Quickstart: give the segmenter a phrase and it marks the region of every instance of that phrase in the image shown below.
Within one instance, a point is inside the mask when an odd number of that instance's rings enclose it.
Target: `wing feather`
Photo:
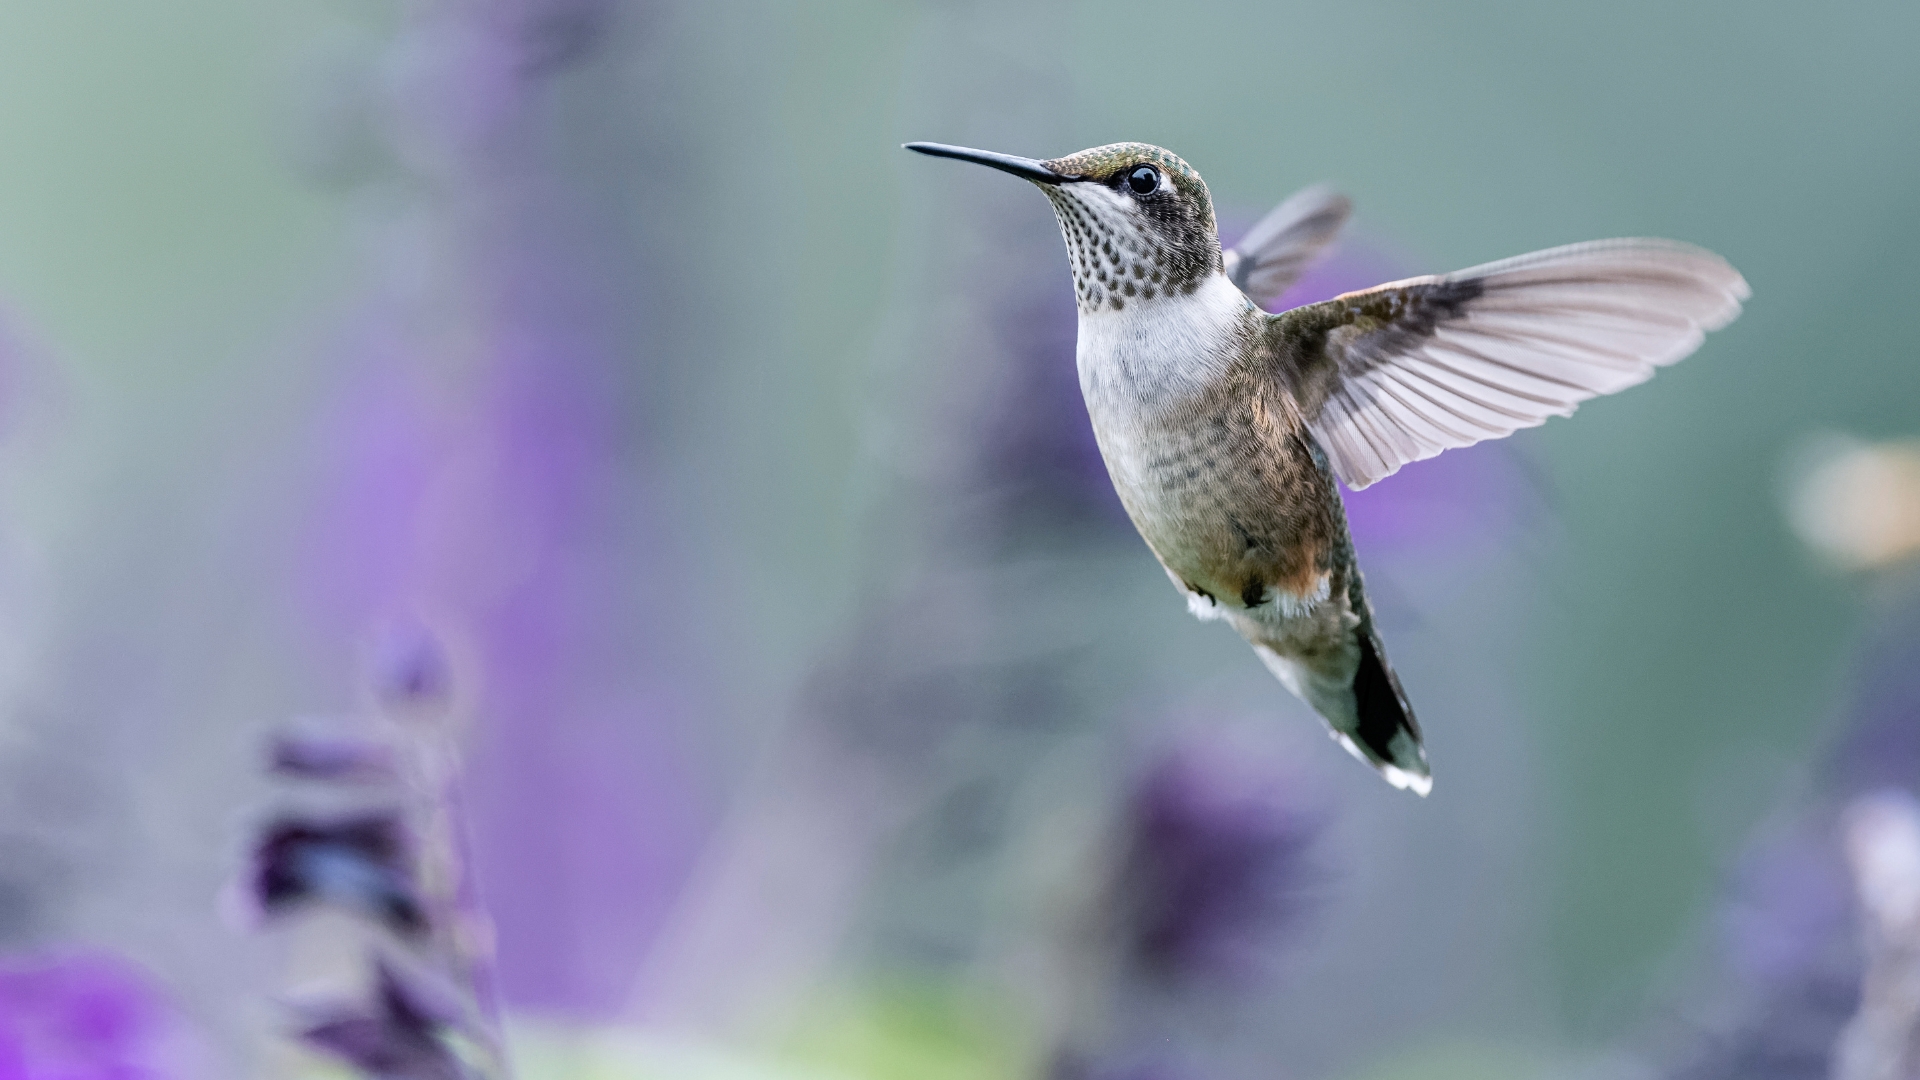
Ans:
[[[1320,250],[1336,236],[1352,210],[1348,198],[1321,184],[1293,194],[1257,223],[1235,246],[1224,253],[1226,273],[1235,284],[1259,306],[1265,307],[1283,294]]]
[[[1724,259],[1700,248],[1665,240],[1625,239],[1569,245],[1440,276],[1407,279],[1273,316],[1268,328],[1285,378],[1336,473],[1352,488],[1363,488],[1416,460],[1571,414],[1580,402],[1637,384],[1698,348],[1707,333],[1731,322],[1750,293],[1746,283]]]

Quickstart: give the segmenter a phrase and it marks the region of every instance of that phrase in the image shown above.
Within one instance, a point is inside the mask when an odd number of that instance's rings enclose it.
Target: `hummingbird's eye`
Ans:
[[[1132,170],[1126,178],[1127,186],[1137,195],[1148,195],[1157,190],[1161,180],[1159,171],[1151,166],[1141,165]]]

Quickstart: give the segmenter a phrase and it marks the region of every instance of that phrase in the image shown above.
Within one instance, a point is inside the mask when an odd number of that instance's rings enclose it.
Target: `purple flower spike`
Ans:
[[[426,929],[427,920],[408,871],[407,846],[401,823],[391,814],[375,813],[325,823],[287,818],[266,828],[257,853],[254,887],[259,905],[269,916],[306,902],[325,901],[363,912],[401,934],[417,935]]]
[[[410,626],[389,633],[375,644],[371,666],[371,678],[376,699],[390,708],[409,714],[436,713],[451,701],[453,688],[452,664],[439,640],[423,627]]]
[[[1244,982],[1259,975],[1277,936],[1303,909],[1310,874],[1305,858],[1318,830],[1317,819],[1288,795],[1278,777],[1260,775],[1217,751],[1172,753],[1151,767],[1137,784],[1128,814],[1129,844],[1115,897],[1122,913],[1123,945],[1138,972],[1157,983]]]
[[[517,30],[524,53],[521,67],[529,74],[548,75],[575,64],[590,54],[605,34],[612,15],[612,4],[607,0],[546,0],[542,2],[520,5]]]
[[[378,963],[375,999],[369,1009],[335,1016],[305,1029],[299,1035],[307,1044],[346,1062],[365,1075],[382,1080],[461,1080],[473,1074],[452,1050],[444,1036],[453,1026],[451,1012],[430,1001],[425,994],[407,983],[388,962]]]
[[[303,732],[284,732],[273,738],[269,753],[271,771],[286,777],[332,783],[373,784],[395,781],[399,775],[390,746],[376,740],[352,735]]]

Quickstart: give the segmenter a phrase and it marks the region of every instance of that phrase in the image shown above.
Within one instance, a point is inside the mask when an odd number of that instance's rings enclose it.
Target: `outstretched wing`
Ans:
[[[1265,307],[1287,290],[1314,256],[1337,234],[1351,212],[1351,202],[1327,186],[1313,186],[1295,193],[1258,222],[1234,247],[1224,253],[1226,271],[1231,281],[1252,299],[1257,306]]]
[[[1291,310],[1269,320],[1269,341],[1294,398],[1337,475],[1352,489],[1363,488],[1414,461],[1571,414],[1578,402],[1632,386],[1692,352],[1708,332],[1731,322],[1750,293],[1746,282],[1724,259],[1698,247],[1657,239],[1619,239],[1554,248],[1445,275],[1408,279]]]

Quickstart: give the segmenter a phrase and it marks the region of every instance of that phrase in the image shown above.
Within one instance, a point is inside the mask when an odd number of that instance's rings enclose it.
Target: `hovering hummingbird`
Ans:
[[[1695,246],[1659,239],[1604,240],[1549,249],[1448,274],[1405,279],[1272,315],[1264,310],[1343,224],[1349,203],[1326,189],[1309,189],[1283,203],[1231,250],[1222,252],[1208,188],[1186,161],[1155,145],[1121,142],[1046,161],[919,141],[906,149],[988,165],[1035,183],[1051,202],[1067,245],[1078,304],[1077,366],[1083,394],[1109,475],[1132,521],[1198,618],[1225,620],[1247,640],[1275,677],[1324,717],[1335,740],[1398,787],[1426,795],[1432,784],[1420,730],[1374,626],[1334,478],[1358,491],[1406,464],[1572,413],[1577,403],[1642,382],[1736,317],[1749,286],[1723,258]]]

